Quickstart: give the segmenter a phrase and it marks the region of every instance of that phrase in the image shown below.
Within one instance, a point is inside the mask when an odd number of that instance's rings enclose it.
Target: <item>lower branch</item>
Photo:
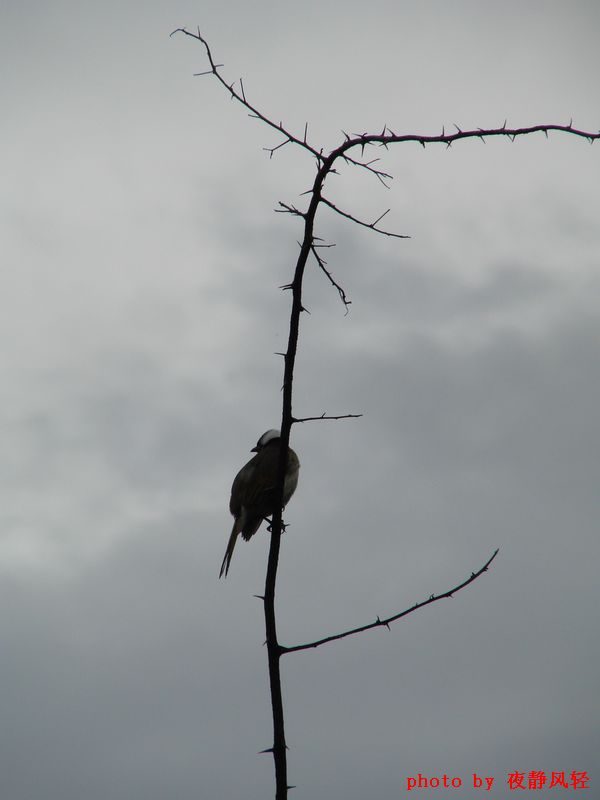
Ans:
[[[338,634],[332,635],[316,641],[300,645],[288,647],[281,647],[282,654],[285,654],[318,647],[326,643],[341,639],[356,634],[375,628],[384,626],[389,629],[390,623],[394,622],[407,615],[423,607],[442,599],[452,597],[457,592],[464,588],[473,582],[486,571],[499,552],[498,548],[486,563],[476,572],[472,573],[470,577],[455,587],[443,593],[436,595],[431,595],[428,599],[416,604],[410,608],[383,620],[378,617],[376,621]]]

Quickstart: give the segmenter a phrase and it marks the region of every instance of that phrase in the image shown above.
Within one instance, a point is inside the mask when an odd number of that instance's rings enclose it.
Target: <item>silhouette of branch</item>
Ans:
[[[294,216],[304,217],[305,215],[304,213],[294,206],[288,204],[278,200],[278,204],[282,207],[274,209],[275,213],[288,213]]]
[[[547,136],[551,131],[562,132],[587,139],[591,143],[600,138],[600,131],[590,132],[575,128],[571,119],[568,125],[544,124],[518,128],[507,128],[506,120],[500,128],[480,128],[463,131],[455,124],[456,133],[446,134],[444,127],[440,135],[428,136],[421,134],[397,134],[385,124],[381,133],[377,134],[366,133],[350,135],[344,132],[345,142],[335,152],[349,163],[368,170],[374,174],[385,184],[385,179],[392,179],[391,175],[376,169],[372,165],[377,159],[366,162],[353,159],[346,152],[355,147],[360,147],[363,154],[366,147],[371,145],[388,146],[393,143],[408,142],[415,142],[424,147],[428,144],[441,143],[449,147],[459,139],[478,138],[482,140],[496,136],[505,136],[514,141],[516,137],[538,132],[542,132]],[[224,65],[215,62],[210,46],[198,28],[195,33],[184,28],[178,28],[170,34],[181,33],[202,43],[206,51],[210,69],[194,75],[199,76],[213,74],[233,98],[247,109],[250,117],[257,119],[275,130],[284,137],[284,141],[272,148],[264,148],[271,155],[286,144],[293,143],[310,152],[321,164],[325,158],[323,152],[310,145],[307,140],[308,122],[301,137],[294,135],[280,122],[276,123],[251,103],[248,99],[241,78],[239,91],[234,88],[236,82],[228,83],[223,77],[219,69]]]
[[[230,84],[222,76],[219,70],[225,65],[215,63],[211,49],[206,39],[202,36],[199,27],[196,33],[189,31],[185,28],[179,28],[173,31],[170,35],[181,33],[203,43],[211,69],[195,74],[196,77],[210,74],[214,75],[217,79],[230,94],[231,98],[236,100],[249,111],[249,116],[256,119],[275,130],[285,138],[283,142],[272,148],[264,148],[272,157],[275,151],[290,143],[296,144],[311,153],[318,161],[322,159],[321,153],[307,143],[308,122],[305,127],[303,137],[297,137],[285,128],[282,122],[276,123],[248,101],[244,88],[242,79],[240,77],[240,90],[238,91],[234,88],[235,82]]]
[[[349,300],[343,288],[337,283],[332,274],[327,268],[325,259],[318,253],[318,248],[334,246],[332,245],[323,245],[325,244],[318,245],[313,241],[311,247],[311,251],[317,262],[319,267],[327,277],[333,287],[337,290],[341,300],[346,308],[346,313],[348,312],[348,308],[352,301]]]
[[[436,595],[432,594],[429,598],[416,604],[408,609],[384,619],[377,617],[376,621],[341,633],[332,635],[316,641],[300,645],[287,647],[281,646],[281,654],[286,654],[319,647],[324,644],[379,627],[385,627],[390,629],[390,624],[417,610],[444,598],[451,598],[456,593],[473,582],[486,571],[500,550],[496,549],[488,561],[476,572],[472,573],[470,577],[455,587],[443,593]]]
[[[363,414],[348,414],[332,416],[333,415],[327,415],[325,411],[320,416],[299,418],[292,417],[292,424],[298,423],[302,423],[310,421],[331,420],[338,420],[354,418],[359,418],[363,416]]]
[[[371,161],[367,162],[356,160],[349,156],[345,155],[344,157],[344,161],[356,167],[363,168],[375,176],[385,188],[390,188],[387,182],[393,180],[393,176],[390,174],[375,168],[372,165],[380,160],[379,158],[373,159]]]
[[[403,235],[387,231],[377,227],[378,222],[386,216],[390,209],[387,210],[372,223],[367,223],[348,213],[342,210],[324,197],[321,197],[321,202],[329,207],[337,213],[342,216],[361,226],[365,227],[385,236],[402,239],[412,238],[407,235]]]
[[[440,135],[428,136],[421,134],[396,134],[386,127],[381,134],[361,134],[347,139],[338,149],[341,153],[358,146],[362,149],[369,145],[378,145],[386,147],[393,143],[415,142],[424,147],[428,144],[440,143],[449,147],[455,142],[462,139],[478,138],[483,141],[487,138],[498,136],[504,136],[510,138],[513,142],[516,137],[541,132],[547,136],[550,131],[562,132],[586,139],[591,143],[600,138],[600,131],[594,132],[584,131],[573,127],[572,119],[568,125],[544,124],[518,128],[506,128],[506,122],[500,128],[480,128],[464,131],[456,126],[456,133],[446,134],[444,127]]]

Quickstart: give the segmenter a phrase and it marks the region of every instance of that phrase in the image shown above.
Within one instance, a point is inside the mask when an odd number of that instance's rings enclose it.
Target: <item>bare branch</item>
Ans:
[[[388,231],[377,227],[377,223],[389,212],[389,209],[385,212],[372,223],[365,222],[335,206],[332,202],[321,196],[321,202],[329,207],[337,213],[361,226],[365,227],[385,236],[402,239],[407,239],[412,238],[407,235],[403,235]]]
[[[298,423],[302,423],[310,421],[331,420],[338,420],[354,418],[359,418],[363,416],[363,414],[348,414],[331,416],[326,414],[325,412],[319,416],[312,417],[298,418],[292,417],[292,424]]]
[[[274,209],[276,213],[287,213],[291,214],[295,216],[305,217],[305,214],[298,209],[294,206],[285,203],[281,201],[278,201],[280,207],[282,208]]]
[[[315,244],[314,237],[313,238],[313,242],[310,249],[317,262],[319,267],[327,277],[331,284],[338,292],[340,298],[346,309],[346,313],[348,313],[349,307],[352,301],[349,300],[344,290],[333,277],[332,273],[327,268],[325,259],[322,258],[318,252],[318,248],[323,247],[330,247],[335,245]]]
[[[344,154],[343,157],[346,162],[354,166],[366,169],[369,172],[375,176],[385,188],[390,188],[387,182],[393,180],[393,176],[390,174],[375,168],[371,165],[380,159],[373,159],[368,162],[359,161],[349,156]],[[381,145],[387,147],[384,141]]]
[[[292,143],[294,141],[288,137],[282,142],[280,144],[270,148],[264,146],[263,150],[269,153],[269,158],[272,158],[274,153],[288,144]]]
[[[450,598],[456,593],[473,582],[486,571],[499,552],[497,548],[489,560],[476,572],[472,573],[470,577],[455,587],[441,594],[436,595],[432,594],[427,600],[417,603],[412,607],[392,616],[382,620],[378,617],[375,622],[352,629],[341,633],[332,635],[316,641],[305,644],[288,647],[282,647],[282,654],[285,654],[318,647],[324,644],[334,641],[378,627],[385,627],[389,628],[390,623],[394,622],[407,615],[421,608],[444,598]]]
[[[323,159],[322,154],[310,145],[305,138],[297,137],[286,129],[281,122],[275,123],[247,100],[243,84],[240,79],[241,88],[240,92],[236,91],[233,84],[227,83],[218,70],[224,65],[215,63],[209,44],[201,34],[199,27],[196,33],[189,31],[185,28],[179,28],[171,33],[171,37],[176,33],[182,33],[202,43],[206,51],[212,73],[231,95],[232,99],[236,100],[250,112],[250,116],[257,119],[286,137],[288,141],[284,143],[292,142],[311,153],[320,163]],[[272,148],[270,157],[278,148]],[[306,137],[306,127],[303,135]]]
[[[505,136],[514,141],[515,137],[541,132],[547,134],[552,131],[562,132],[591,140],[600,139],[600,131],[592,133],[575,128],[571,125],[543,124],[527,127],[508,129],[505,122],[502,127],[489,129],[481,128],[464,131],[457,127],[456,133],[446,134],[443,128],[441,135],[427,136],[416,134],[363,134],[352,138],[348,137],[343,144],[334,151],[338,156],[343,156],[354,147],[359,147],[363,150],[365,145],[377,143],[387,145],[397,142],[415,142],[423,145],[437,143],[449,145],[460,139],[478,138],[482,139],[497,136]]]

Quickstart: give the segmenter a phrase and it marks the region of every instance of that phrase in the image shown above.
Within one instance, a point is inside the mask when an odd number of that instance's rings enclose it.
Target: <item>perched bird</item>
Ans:
[[[233,481],[229,509],[235,520],[222,564],[219,577],[227,576],[237,537],[241,533],[243,539],[247,541],[257,532],[264,519],[274,513],[276,500],[275,496],[280,446],[280,432],[276,430],[269,430],[261,436],[256,445],[251,451],[257,453],[238,473]],[[289,447],[283,494],[283,506],[285,507],[296,489],[300,464],[297,454]]]

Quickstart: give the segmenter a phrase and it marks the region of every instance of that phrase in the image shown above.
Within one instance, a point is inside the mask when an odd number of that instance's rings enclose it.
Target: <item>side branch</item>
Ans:
[[[229,84],[222,76],[219,70],[223,65],[215,62],[209,44],[201,34],[199,27],[196,33],[189,31],[185,28],[178,28],[172,32],[171,36],[177,33],[182,33],[200,42],[204,45],[211,69],[195,75],[213,74],[230,94],[231,98],[236,100],[250,112],[249,116],[257,119],[275,130],[284,137],[284,141],[279,145],[273,148],[265,148],[272,156],[275,151],[289,143],[296,144],[311,153],[320,163],[323,159],[322,155],[316,149],[309,145],[306,139],[307,133],[307,124],[302,137],[297,137],[286,129],[281,122],[277,123],[270,119],[248,101],[241,78],[240,80],[240,91],[235,90],[234,83]]]
[[[301,423],[312,421],[329,420],[337,420],[359,418],[363,416],[363,414],[353,414],[351,413],[342,415],[332,416],[324,412],[321,415],[313,417],[298,418],[292,417],[292,424]]]
[[[319,267],[326,276],[332,285],[337,291],[341,300],[345,307],[347,313],[352,302],[347,296],[344,289],[342,287],[335,279],[332,274],[327,268],[327,263],[323,257],[318,252],[319,248],[327,247],[332,245],[317,244],[313,242],[311,245],[311,250],[317,262]]]
[[[373,222],[369,223],[365,222],[354,216],[342,210],[326,198],[321,195],[321,202],[340,215],[361,226],[367,228],[385,236],[402,239],[412,238],[407,235],[403,235],[385,230],[377,227],[378,223],[389,213],[389,208]]]
[[[351,138],[347,136],[346,141],[335,150],[336,156],[345,157],[346,152],[355,147],[360,147],[362,151],[368,145],[379,145],[387,148],[390,144],[405,142],[415,142],[424,147],[428,144],[440,143],[449,147],[455,142],[461,139],[479,138],[484,142],[486,138],[501,136],[509,138],[513,141],[516,137],[541,132],[548,137],[548,133],[553,131],[562,132],[586,139],[591,143],[600,138],[600,131],[590,132],[574,128],[571,121],[568,125],[544,124],[519,128],[507,128],[505,122],[502,127],[489,129],[480,128],[464,131],[457,127],[456,133],[447,134],[443,128],[441,135],[427,136],[420,134],[396,134],[387,127],[379,134],[361,134]]]
[[[451,597],[457,592],[464,588],[473,582],[486,571],[499,552],[498,548],[487,562],[476,572],[472,573],[470,577],[455,587],[441,594],[436,595],[432,595],[426,600],[416,604],[410,608],[383,620],[378,617],[375,622],[362,626],[309,643],[288,647],[281,647],[282,654],[301,651],[318,647],[326,643],[341,639],[356,634],[375,628],[384,626],[389,629],[390,624],[411,613],[423,607],[442,599]]]

